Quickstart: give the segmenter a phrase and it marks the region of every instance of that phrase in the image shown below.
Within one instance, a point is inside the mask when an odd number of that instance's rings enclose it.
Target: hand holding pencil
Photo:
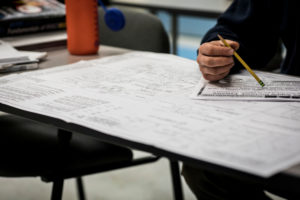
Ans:
[[[221,40],[217,40],[219,41],[213,41],[205,43],[200,46],[198,50],[198,54],[197,61],[199,65],[200,71],[202,72],[203,76],[206,80],[212,81],[216,81],[222,79],[228,75],[231,69],[234,65],[234,60],[233,55],[235,49],[236,51],[239,47],[239,43],[234,41],[228,40],[226,40],[234,50],[233,49],[224,46],[224,45]]]
[[[261,86],[262,87],[266,86],[265,85],[260,79],[252,70],[248,65],[239,55],[235,50],[233,54],[236,58],[245,68],[256,80]],[[219,39],[223,42],[226,47],[232,48],[221,35],[218,34]]]
[[[223,36],[218,35],[220,41],[213,41],[202,44],[198,50],[198,54],[197,61],[204,78],[211,81],[216,81],[221,79],[225,77],[229,74],[230,70],[234,65],[234,61],[233,56],[237,57],[236,58],[247,70],[256,80],[263,88],[265,85],[240,56],[238,54],[236,51],[239,47],[239,43],[230,40],[226,40],[221,37]]]

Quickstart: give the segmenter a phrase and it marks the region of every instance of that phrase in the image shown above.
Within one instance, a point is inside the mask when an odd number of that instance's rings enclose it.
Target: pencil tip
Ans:
[[[266,86],[265,85],[260,79],[259,83],[261,86],[262,87]]]

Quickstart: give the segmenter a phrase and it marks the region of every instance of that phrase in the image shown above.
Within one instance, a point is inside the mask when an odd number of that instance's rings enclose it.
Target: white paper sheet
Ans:
[[[26,70],[37,69],[38,67],[38,61],[41,59],[45,58],[48,54],[45,52],[40,52],[24,51],[20,51],[16,50],[13,46],[6,42],[0,40],[0,73],[4,73],[17,71]]]
[[[25,110],[55,117],[118,137],[150,145],[187,156],[266,177],[300,162],[300,103],[294,102],[247,102],[217,101],[202,101],[190,99],[190,95],[199,81],[201,76],[196,62],[171,55],[136,52],[127,54],[90,61],[83,61],[74,64],[43,70],[7,76],[0,78],[0,102],[9,105]]]
[[[300,78],[291,76],[286,76],[267,73],[261,72],[256,72],[259,76],[264,82],[266,86],[261,87],[252,76],[248,73],[244,73],[236,75],[231,75],[224,79],[217,82],[209,82],[202,78],[192,94],[192,98],[196,99],[217,100],[235,100],[258,101],[300,101]]]

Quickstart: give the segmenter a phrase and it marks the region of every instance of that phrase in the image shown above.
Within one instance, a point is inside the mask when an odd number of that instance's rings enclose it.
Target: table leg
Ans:
[[[172,179],[173,188],[174,198],[176,200],[184,200],[182,187],[180,174],[179,165],[178,161],[176,161],[169,159],[171,171]]]
[[[176,55],[177,53],[177,46],[178,30],[178,21],[177,14],[173,13],[171,15],[171,19],[172,23],[171,24],[172,40],[172,53]]]

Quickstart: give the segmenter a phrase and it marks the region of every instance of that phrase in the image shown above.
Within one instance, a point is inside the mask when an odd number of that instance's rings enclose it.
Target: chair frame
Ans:
[[[63,164],[64,160],[64,151],[68,146],[73,134],[71,131],[64,130],[62,129],[58,129],[57,136],[59,143],[59,147],[61,151],[60,157],[58,158],[59,162],[57,164],[57,171],[58,175],[52,176],[41,176],[42,181],[47,182],[53,182],[51,197],[51,200],[61,200],[62,196],[64,183],[64,179],[73,178],[73,176],[65,176],[60,170]],[[146,156],[144,157],[135,159],[131,161],[118,162],[117,164],[111,164],[107,165],[100,169],[94,169],[83,172],[84,175],[109,171],[128,167],[150,163],[158,160],[162,157],[156,156]],[[183,194],[178,161],[173,160],[169,159],[170,167],[171,171],[172,183],[174,199],[177,200],[183,200]],[[76,184],[78,196],[78,200],[84,200],[86,199],[85,195],[84,186],[83,180],[81,176],[77,176],[76,179]]]

